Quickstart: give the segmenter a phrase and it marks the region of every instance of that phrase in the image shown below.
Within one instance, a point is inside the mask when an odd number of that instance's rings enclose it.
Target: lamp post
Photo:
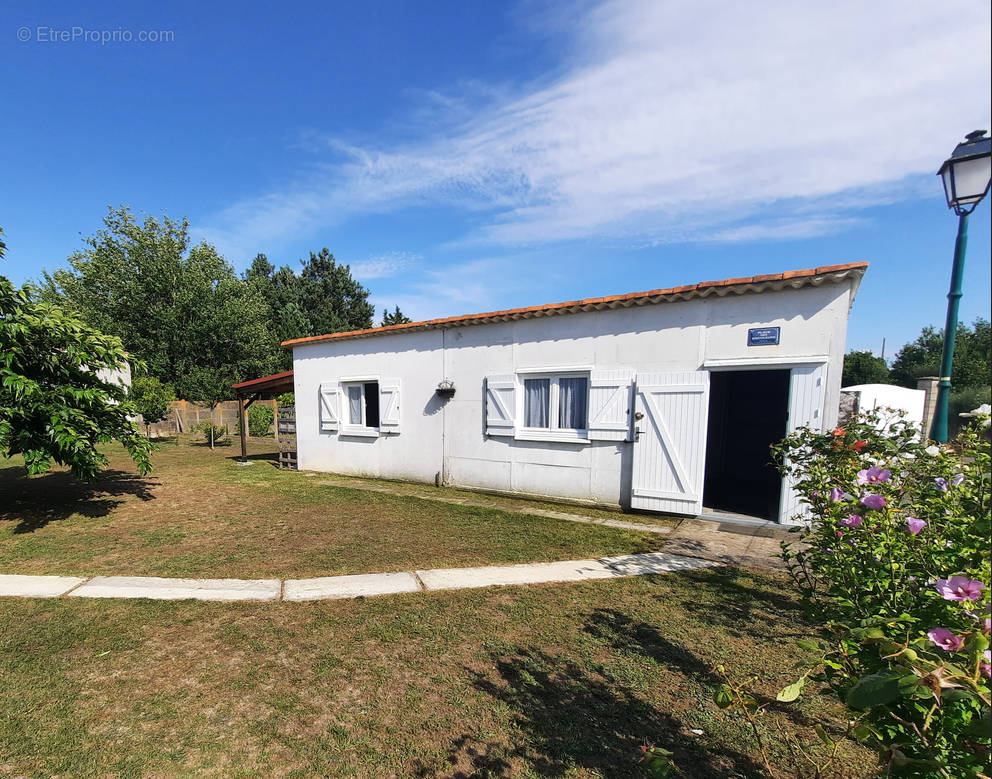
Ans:
[[[958,318],[959,301],[962,295],[962,281],[967,238],[968,217],[988,192],[992,173],[992,141],[983,130],[967,134],[965,141],[957,145],[950,158],[945,161],[937,173],[942,177],[948,208],[953,208],[959,219],[949,293],[936,407],[930,438],[940,443],[946,443],[948,436],[949,397],[951,386],[951,375]]]

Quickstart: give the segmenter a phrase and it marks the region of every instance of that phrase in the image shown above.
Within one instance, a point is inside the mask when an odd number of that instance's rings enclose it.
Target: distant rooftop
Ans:
[[[293,339],[282,342],[283,347],[293,347],[334,340],[356,339],[403,332],[412,332],[575,313],[673,302],[702,298],[794,289],[855,279],[858,283],[868,267],[868,262],[860,262],[789,271],[780,273],[702,282],[690,285],[610,296],[443,318]]]

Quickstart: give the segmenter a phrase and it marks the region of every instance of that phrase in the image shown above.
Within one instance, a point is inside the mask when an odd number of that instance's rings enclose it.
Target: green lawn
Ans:
[[[570,584],[411,594],[348,601],[247,603],[0,599],[0,776],[112,776],[643,777],[639,747],[650,742],[672,750],[685,777],[762,776],[746,723],[710,704],[716,665],[723,664],[739,678],[756,675],[759,695],[774,696],[804,657],[795,640],[811,635],[785,579],[719,568],[683,574]],[[265,458],[266,444],[255,445],[258,461],[247,469],[234,464],[234,450],[165,445],[155,456],[155,475],[140,480],[124,458],[115,454],[110,474],[96,486],[78,485],[63,471],[28,479],[18,461],[0,462],[0,573],[118,574],[288,577],[586,557],[653,549],[666,537],[522,514],[517,501],[496,502],[500,509],[450,505],[417,497],[419,486],[400,496],[321,484],[325,476],[276,470]],[[782,731],[813,741],[812,717],[826,717],[829,730],[838,730],[843,712],[814,693],[797,707],[773,706],[761,724],[777,761],[783,757]],[[834,776],[870,775],[874,757],[847,746]]]
[[[638,747],[649,742],[673,750],[685,777],[762,776],[746,726],[738,716],[718,712],[710,702],[715,664],[722,663],[739,675],[760,675],[759,692],[769,696],[792,677],[794,664],[805,655],[794,642],[810,633],[782,580],[725,570],[578,584],[410,594],[351,601],[249,604],[138,601],[6,600],[0,603],[0,774],[18,776],[403,776],[610,777],[643,776]],[[762,725],[777,760],[783,756],[778,728],[814,741],[810,716],[826,716],[836,732],[830,701],[812,693],[800,707],[773,709]],[[874,764],[871,754],[844,750],[836,776],[867,776]]]
[[[657,549],[665,537],[520,513],[522,502],[494,497],[490,508],[454,505],[415,497],[431,488],[408,485],[409,495],[389,495],[362,489],[358,480],[353,488],[323,485],[320,475],[277,470],[264,453],[274,451],[271,443],[252,443],[256,461],[250,468],[237,466],[235,447],[211,449],[186,442],[181,447],[165,443],[154,456],[154,472],[146,479],[139,478],[127,457],[113,449],[110,472],[96,485],[81,485],[63,470],[28,479],[19,458],[0,462],[0,573],[70,574],[83,575],[116,574],[203,577],[286,578],[583,558]],[[541,508],[574,511],[573,507],[540,504]],[[616,518],[617,514],[586,509],[586,513]],[[448,496],[465,494],[444,489]]]

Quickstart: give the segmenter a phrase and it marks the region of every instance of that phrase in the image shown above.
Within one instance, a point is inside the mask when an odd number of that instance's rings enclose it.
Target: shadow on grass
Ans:
[[[598,609],[589,616],[583,629],[588,634],[618,650],[623,654],[639,654],[650,658],[660,665],[692,679],[698,684],[709,689],[714,689],[724,681],[710,665],[685,648],[665,637],[654,625],[633,619],[623,612],[612,609]],[[784,704],[751,688],[750,693],[768,709],[784,715],[796,725],[812,727],[813,721],[795,706]],[[742,634],[751,638],[762,635],[750,624],[751,630]],[[795,634],[807,638],[806,633]],[[787,673],[788,666],[781,669]],[[782,637],[781,632],[774,637]]]
[[[278,452],[271,452],[247,454],[247,460],[252,461],[259,461],[278,462]],[[242,459],[240,452],[235,455],[228,456],[227,459],[234,461],[241,461]]]
[[[267,452],[265,453],[257,453],[247,455],[247,461],[252,463],[257,462],[267,464],[272,467],[277,469],[281,468],[278,459],[278,452]],[[239,452],[237,455],[228,456],[227,459],[233,462],[240,463],[244,461]]]
[[[52,522],[66,519],[75,514],[93,518],[106,516],[123,501],[124,496],[133,495],[144,501],[154,500],[154,495],[151,490],[158,482],[125,471],[109,470],[102,473],[98,481],[90,483],[79,481],[68,472],[61,471],[30,478],[23,467],[7,467],[0,470],[0,522],[9,521],[17,522],[13,532],[19,534],[34,532]]]
[[[808,636],[807,617],[798,599],[785,594],[790,586],[784,573],[773,577],[768,572],[754,573],[747,570],[729,566],[681,573],[677,584],[691,586],[694,579],[702,581],[708,597],[679,597],[680,607],[705,623],[716,626],[737,638],[783,640]],[[668,577],[645,577],[645,581],[667,589],[674,584]],[[668,599],[672,596],[668,593],[657,596]]]
[[[512,727],[516,733],[511,744],[481,742],[467,733],[450,744],[450,777],[498,777],[519,775],[521,761],[531,773],[543,776],[561,776],[584,770],[606,778],[645,776],[645,767],[640,764],[641,746],[652,742],[671,750],[683,776],[704,777],[725,776],[731,768],[738,776],[763,776],[760,766],[745,754],[722,745],[719,750],[710,751],[700,741],[689,736],[679,718],[652,705],[622,683],[586,669],[574,661],[552,656],[541,650],[517,646],[510,654],[493,655],[493,673],[471,672],[473,686],[512,712]],[[662,638],[655,628],[642,624],[635,626],[629,619],[612,611],[593,612],[585,630],[607,643],[622,644],[648,653],[687,676],[709,679],[711,674],[700,658]],[[416,775],[435,776],[437,767],[420,766]]]

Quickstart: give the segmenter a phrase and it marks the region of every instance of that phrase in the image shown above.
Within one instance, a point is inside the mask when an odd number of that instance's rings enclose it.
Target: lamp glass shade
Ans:
[[[974,203],[982,199],[989,188],[990,180],[992,176],[992,157],[985,155],[978,157],[968,158],[956,161],[950,160],[943,172],[944,185],[949,207]]]

